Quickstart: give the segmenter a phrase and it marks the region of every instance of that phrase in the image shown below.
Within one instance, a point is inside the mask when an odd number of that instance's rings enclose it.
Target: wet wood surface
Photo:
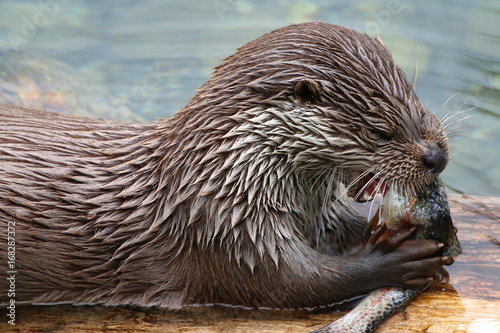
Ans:
[[[456,259],[455,264],[447,269],[450,275],[449,282],[436,284],[418,296],[405,311],[406,317],[401,313],[396,314],[385,323],[377,332],[479,332],[483,333],[500,332],[500,198],[491,198],[475,196],[450,195],[449,199],[453,218],[464,253]],[[9,325],[6,308],[0,310],[0,332],[7,332],[308,332],[325,325],[339,317],[343,313],[324,313],[320,314],[298,313],[260,317],[237,316],[230,318],[224,315],[200,314],[189,312],[174,312],[158,309],[138,309],[122,307],[56,305],[58,306],[16,306],[16,326]]]

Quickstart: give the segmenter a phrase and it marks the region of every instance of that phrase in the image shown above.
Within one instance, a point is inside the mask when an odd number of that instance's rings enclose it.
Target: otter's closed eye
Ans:
[[[381,140],[385,142],[388,142],[392,140],[394,136],[393,134],[381,131],[377,129],[375,129],[371,131]]]

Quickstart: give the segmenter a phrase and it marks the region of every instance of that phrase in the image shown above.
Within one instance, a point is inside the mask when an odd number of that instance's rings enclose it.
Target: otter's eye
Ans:
[[[381,130],[373,130],[373,131],[377,136],[379,139],[385,142],[388,142],[392,140],[393,139],[393,135],[389,133],[380,131]]]

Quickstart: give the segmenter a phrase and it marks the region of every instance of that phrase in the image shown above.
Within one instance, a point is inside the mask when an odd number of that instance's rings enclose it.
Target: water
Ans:
[[[270,30],[287,24],[315,20],[339,24],[363,31],[373,36],[379,35],[393,54],[396,61],[411,80],[417,66],[417,94],[429,111],[441,112],[472,109],[475,116],[460,123],[463,135],[454,138],[452,160],[442,176],[451,191],[500,197],[500,2],[484,0],[476,1],[332,1],[328,0],[306,1],[245,1],[241,0],[167,1],[110,0],[101,2],[75,0],[9,1],[2,1],[0,16],[0,49],[15,48],[40,54],[66,62],[115,95],[117,105],[125,105],[147,119],[169,116],[184,105],[193,96],[195,89],[207,80],[213,67],[238,47]]]

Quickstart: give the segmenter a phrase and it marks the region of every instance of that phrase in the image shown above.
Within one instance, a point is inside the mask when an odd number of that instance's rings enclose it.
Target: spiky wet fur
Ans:
[[[433,178],[419,160],[426,144],[439,144],[447,152],[447,141],[439,121],[425,110],[381,43],[355,31],[324,23],[309,23],[281,28],[247,44],[217,67],[212,78],[198,90],[191,102],[171,118],[141,125],[78,118],[5,106],[0,107],[0,221],[16,223],[17,301],[157,305],[175,308],[192,303],[211,303],[288,308],[328,304],[365,292],[357,279],[357,268],[344,258],[360,242],[366,222],[352,207],[346,192],[356,175],[370,171],[385,181],[412,191]],[[6,258],[6,232],[2,232],[0,256]],[[6,278],[1,280],[0,289],[8,290]],[[295,89],[303,81],[306,91]],[[3,292],[1,303],[7,301]]]

